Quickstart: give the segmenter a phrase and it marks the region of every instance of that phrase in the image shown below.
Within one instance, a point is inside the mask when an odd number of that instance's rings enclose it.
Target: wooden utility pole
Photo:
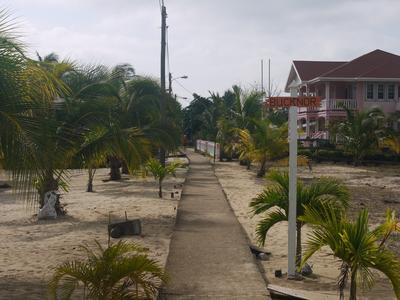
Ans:
[[[169,71],[169,86],[168,90],[170,97],[172,94],[172,75]]]
[[[167,17],[166,8],[164,5],[164,0],[162,0],[161,17],[161,72],[160,76],[161,86],[160,112],[161,118],[161,126],[165,125],[164,124],[165,118],[165,104],[166,100],[165,79],[165,67],[166,45],[166,19]],[[165,166],[165,150],[162,146],[159,151],[159,160],[162,165]]]

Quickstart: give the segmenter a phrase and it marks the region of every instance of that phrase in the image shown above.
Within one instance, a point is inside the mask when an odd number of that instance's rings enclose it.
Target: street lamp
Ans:
[[[188,76],[187,75],[179,76],[181,77],[172,78],[172,73],[169,73],[169,90],[168,88],[169,95],[172,95],[172,81],[179,79],[188,79]]]

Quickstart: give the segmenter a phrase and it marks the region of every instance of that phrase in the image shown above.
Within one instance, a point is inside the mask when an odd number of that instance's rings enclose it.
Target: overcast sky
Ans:
[[[261,0],[165,0],[168,14],[170,64],[173,77],[188,75],[189,79],[175,80],[173,86],[174,92],[181,96],[190,98],[192,92],[207,96],[209,91],[222,92],[236,83],[246,87],[260,85],[260,61],[271,59],[271,78],[279,88],[283,90],[292,59],[315,60],[348,60],[378,48],[400,55],[400,38],[399,34],[400,0],[362,0],[358,1],[342,0],[281,0],[277,1]],[[19,26],[32,54],[36,51],[43,55],[54,51],[62,57],[68,57],[83,63],[100,63],[111,66],[119,63],[128,62],[134,66],[137,73],[159,77],[160,53],[160,10],[158,0],[3,0],[0,5],[10,9],[14,17],[18,17]],[[265,86],[267,81],[265,73]]]

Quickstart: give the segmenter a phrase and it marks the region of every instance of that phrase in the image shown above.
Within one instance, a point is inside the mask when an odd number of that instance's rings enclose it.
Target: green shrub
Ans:
[[[313,158],[314,154],[313,156],[313,151],[310,149],[302,148],[304,149],[299,149],[298,151],[298,155],[301,155],[306,156],[310,158]]]
[[[315,159],[318,161],[329,161],[338,162],[351,161],[351,156],[341,150],[334,150],[320,149],[315,152]]]

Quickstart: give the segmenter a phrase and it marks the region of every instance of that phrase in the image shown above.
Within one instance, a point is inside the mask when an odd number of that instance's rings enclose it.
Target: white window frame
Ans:
[[[387,98],[387,100],[390,101],[394,101],[395,97],[395,93],[396,85],[393,83],[388,83],[386,86],[387,94],[386,92]],[[392,86],[393,88],[393,96],[391,99],[389,96],[389,87]]]
[[[372,99],[372,102],[375,98],[375,84],[371,82],[366,82],[366,99],[367,101],[371,101]],[[368,95],[368,88],[370,84],[372,87],[372,97],[371,99]]]
[[[385,92],[385,84],[383,83],[378,83],[377,86],[377,95],[376,99],[379,101],[385,101],[386,98],[385,95],[386,97]],[[382,86],[382,90],[383,94],[381,99],[379,96],[379,87]]]

